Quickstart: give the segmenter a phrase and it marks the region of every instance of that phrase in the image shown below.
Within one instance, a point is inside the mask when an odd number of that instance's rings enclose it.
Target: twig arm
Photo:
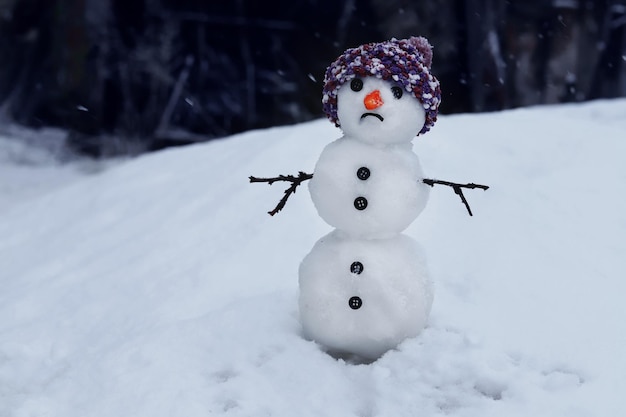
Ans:
[[[300,171],[297,177],[290,175],[280,175],[276,177],[266,178],[262,178],[251,176],[249,177],[250,183],[256,183],[263,182],[271,185],[275,182],[280,181],[287,182],[291,182],[291,185],[285,190],[284,195],[274,209],[268,212],[272,217],[283,209],[289,197],[296,192],[296,188],[303,182],[312,178],[314,174],[310,174]]]
[[[465,206],[470,216],[473,216],[471,209],[468,202],[463,193],[462,189],[465,188],[470,189],[474,189],[478,188],[484,190],[489,189],[489,186],[479,184],[469,183],[463,184],[440,180],[432,179],[423,179],[422,182],[432,187],[436,184],[448,186],[453,188],[454,192],[460,197],[462,202]]]

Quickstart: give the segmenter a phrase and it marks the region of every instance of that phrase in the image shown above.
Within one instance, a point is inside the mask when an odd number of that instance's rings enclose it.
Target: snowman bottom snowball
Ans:
[[[376,359],[408,338],[416,336],[426,325],[433,301],[433,287],[428,274],[425,259],[417,242],[403,234],[384,239],[358,239],[336,230],[318,240],[300,265],[299,276],[300,293],[299,298],[300,315],[304,336],[319,343],[332,353],[355,355],[368,359]]]

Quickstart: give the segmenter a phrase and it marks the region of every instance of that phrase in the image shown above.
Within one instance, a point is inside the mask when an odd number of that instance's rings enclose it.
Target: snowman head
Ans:
[[[426,117],[426,112],[422,104],[406,90],[395,83],[375,77],[356,77],[339,89],[337,96],[337,116],[345,135],[375,145],[386,145],[410,142],[425,127]]]
[[[365,44],[356,48],[348,49],[329,66],[326,72],[322,103],[327,117],[347,134],[369,142],[380,143],[391,143],[409,141],[418,134],[427,132],[435,123],[441,98],[439,81],[430,72],[432,57],[432,47],[424,37],[412,37],[404,40],[392,39],[386,42]]]

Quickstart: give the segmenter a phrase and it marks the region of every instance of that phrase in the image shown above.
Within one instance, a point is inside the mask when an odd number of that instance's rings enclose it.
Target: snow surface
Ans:
[[[69,151],[66,145],[67,132],[53,128],[46,128],[35,130],[26,128],[11,124],[4,124],[0,123],[0,214],[17,203],[38,196],[82,178],[87,174],[100,172],[107,166],[115,164],[117,160],[98,161],[82,158]]]
[[[302,337],[297,315],[297,267],[317,239],[331,230],[317,215],[305,187],[292,197],[284,210],[274,218],[267,215],[282,195],[283,185],[248,184],[247,175],[266,176],[311,171],[323,147],[341,134],[325,119],[296,126],[250,132],[219,141],[145,155],[95,174],[75,177],[68,184],[22,199],[1,210],[0,224],[0,416],[307,416],[615,416],[623,414],[626,388],[625,252],[626,220],[626,100],[611,101],[517,110],[499,113],[441,117],[432,131],[414,141],[427,177],[489,184],[489,191],[466,191],[475,217],[469,217],[456,195],[444,186],[433,189],[427,207],[406,232],[424,247],[435,286],[433,311],[426,331],[370,364],[354,364],[332,358]],[[40,171],[42,176],[64,175],[61,169]],[[2,171],[2,175],[23,175],[16,171]]]

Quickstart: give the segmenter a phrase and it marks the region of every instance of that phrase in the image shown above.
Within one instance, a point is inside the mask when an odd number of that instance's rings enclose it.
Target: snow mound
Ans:
[[[626,325],[624,321],[626,204],[622,191],[625,181],[626,100],[614,100],[575,105],[531,108],[499,113],[441,117],[435,129],[414,141],[427,178],[490,184],[490,190],[465,192],[475,216],[470,218],[456,195],[448,189],[433,188],[428,206],[407,231],[425,249],[436,291],[430,323],[424,332],[369,365],[334,359],[302,336],[297,314],[297,267],[317,239],[331,230],[317,215],[305,187],[300,189],[275,218],[267,215],[283,194],[282,185],[249,184],[246,177],[311,172],[323,147],[341,134],[326,121],[245,133],[224,140],[145,155],[30,198],[25,203],[4,209],[0,228],[0,416],[269,416],[526,416],[619,415],[626,386]]]

